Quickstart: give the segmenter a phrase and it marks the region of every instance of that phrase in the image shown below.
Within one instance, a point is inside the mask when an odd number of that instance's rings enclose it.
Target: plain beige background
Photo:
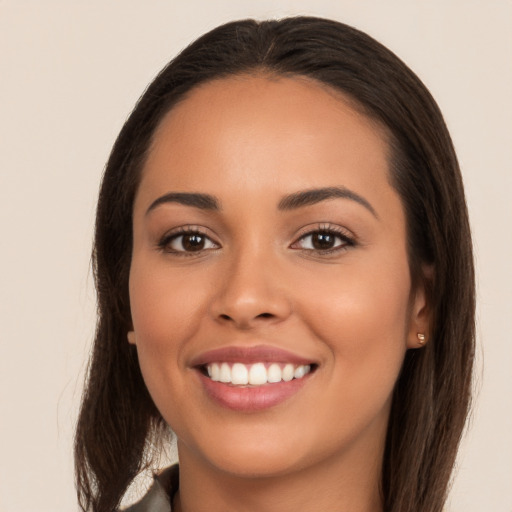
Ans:
[[[158,70],[191,40],[222,22],[244,17],[268,18],[294,14],[315,14],[344,21],[370,33],[401,56],[431,89],[446,117],[462,165],[474,233],[479,278],[477,399],[471,428],[465,438],[448,509],[457,512],[512,512],[512,199],[512,2],[508,0],[362,0],[173,1],[51,0],[0,0],[0,413],[0,512],[55,512],[76,510],[72,470],[72,439],[86,358],[94,329],[94,297],[89,262],[95,201],[102,169],[116,135],[138,96]]]

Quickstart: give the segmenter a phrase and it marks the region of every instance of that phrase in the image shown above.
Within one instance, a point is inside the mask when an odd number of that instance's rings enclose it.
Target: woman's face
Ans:
[[[306,79],[245,76],[220,80],[196,88],[166,116],[156,132],[135,201],[133,220],[134,243],[130,276],[130,299],[134,331],[128,338],[135,344],[146,385],[158,409],[178,436],[180,455],[237,475],[279,475],[327,461],[368,458],[378,461],[382,453],[392,391],[407,348],[417,346],[417,333],[425,329],[423,290],[412,291],[407,257],[405,217],[400,198],[390,185],[386,142],[382,129],[358,112],[339,94]]]

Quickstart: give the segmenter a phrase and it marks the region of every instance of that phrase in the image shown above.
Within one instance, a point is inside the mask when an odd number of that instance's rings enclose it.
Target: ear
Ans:
[[[430,331],[431,313],[427,297],[427,284],[432,278],[433,272],[432,267],[423,267],[423,276],[420,282],[416,287],[411,298],[409,327],[407,337],[407,348],[420,348],[424,346],[428,343]]]
[[[127,338],[129,343],[135,345],[136,345],[136,336],[134,331],[129,331],[127,334]]]

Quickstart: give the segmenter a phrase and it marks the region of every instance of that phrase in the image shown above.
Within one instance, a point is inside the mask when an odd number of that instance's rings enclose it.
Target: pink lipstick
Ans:
[[[208,397],[223,407],[243,412],[253,412],[273,407],[287,400],[297,393],[307,382],[318,365],[312,360],[282,349],[269,346],[261,345],[252,347],[242,347],[238,346],[221,348],[202,353],[191,361],[191,366],[195,368],[201,384]]]

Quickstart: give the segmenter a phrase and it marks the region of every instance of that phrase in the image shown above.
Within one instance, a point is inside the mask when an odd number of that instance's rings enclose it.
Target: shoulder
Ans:
[[[154,477],[154,482],[144,497],[139,501],[133,505],[125,509],[121,509],[116,512],[172,512],[171,504],[174,493],[178,490],[179,484],[179,474],[178,465],[174,465],[165,469]]]

